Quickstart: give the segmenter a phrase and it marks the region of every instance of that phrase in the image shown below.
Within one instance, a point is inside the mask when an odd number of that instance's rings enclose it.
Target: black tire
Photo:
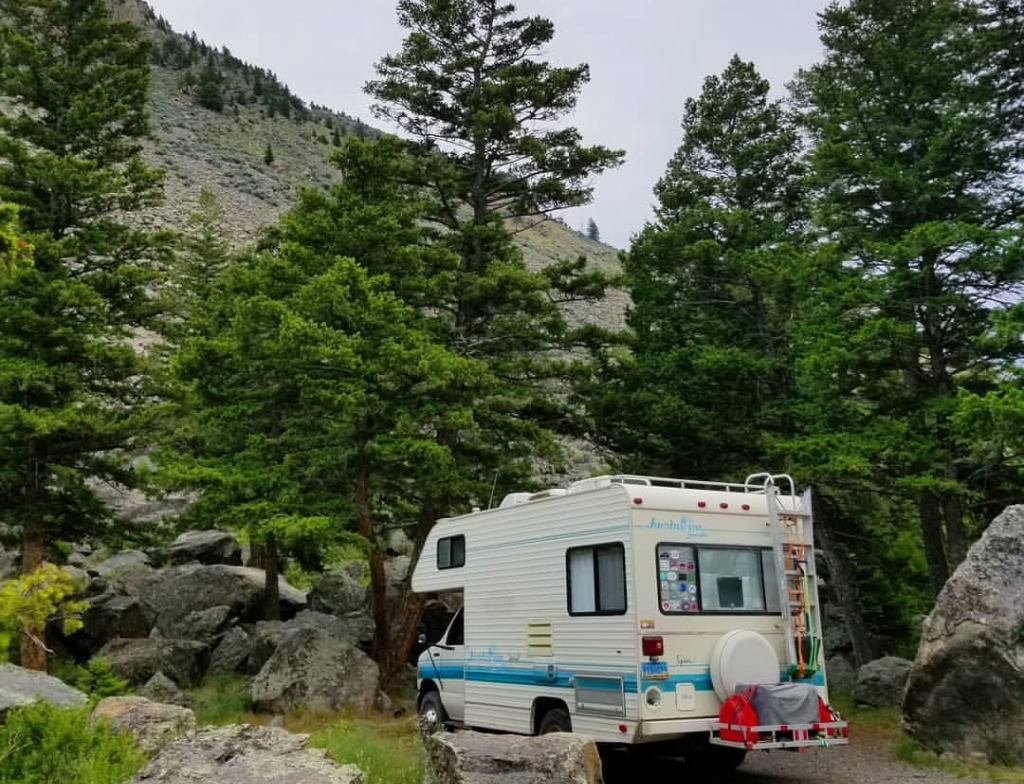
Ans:
[[[696,747],[692,747],[683,751],[684,760],[689,768],[710,774],[731,772],[743,763],[747,752],[743,749],[714,745],[707,743]]]
[[[419,702],[418,714],[420,722],[429,726],[437,727],[441,727],[448,721],[448,717],[439,694],[436,690],[431,690],[423,694]]]
[[[567,710],[562,708],[552,708],[545,713],[540,722],[537,733],[541,735],[553,732],[572,732],[571,722],[571,718]]]

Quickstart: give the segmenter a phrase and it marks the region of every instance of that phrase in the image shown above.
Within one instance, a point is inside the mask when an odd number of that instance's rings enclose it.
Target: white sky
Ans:
[[[652,189],[681,140],[680,123],[684,99],[698,94],[705,76],[722,71],[733,53],[754,62],[779,94],[798,68],[813,64],[820,55],[816,16],[827,0],[519,0],[516,5],[520,14],[541,14],[555,21],[556,34],[546,58],[556,65],[590,64],[592,80],[583,91],[575,114],[567,120],[581,129],[585,141],[626,150],[626,164],[596,179],[595,200],[591,205],[562,215],[576,229],[593,216],[605,241],[623,249],[651,215]],[[395,4],[388,0],[148,0],[179,32],[194,31],[211,46],[227,46],[237,57],[273,71],[299,97],[363,119],[375,125],[362,85],[374,76],[373,65],[382,55],[397,51],[404,36],[396,21]]]

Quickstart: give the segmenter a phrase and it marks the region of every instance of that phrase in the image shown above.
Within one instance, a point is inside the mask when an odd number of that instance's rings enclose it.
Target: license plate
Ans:
[[[668,677],[668,667],[667,662],[642,662],[641,666],[642,677],[650,679],[662,679]]]

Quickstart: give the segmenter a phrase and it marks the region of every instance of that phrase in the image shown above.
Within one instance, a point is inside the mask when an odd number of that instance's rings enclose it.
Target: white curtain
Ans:
[[[571,603],[571,612],[577,613],[596,612],[596,604],[593,561],[593,548],[584,548],[571,551],[569,555],[569,564]]]

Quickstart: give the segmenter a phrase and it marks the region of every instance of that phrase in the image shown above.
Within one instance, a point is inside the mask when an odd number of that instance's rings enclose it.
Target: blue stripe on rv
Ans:
[[[542,686],[557,688],[573,688],[570,680],[577,676],[575,671],[558,668],[555,677],[549,679],[543,671],[523,668],[500,667],[474,668],[459,664],[452,663],[438,666],[420,666],[419,678],[464,679],[468,682]],[[670,674],[668,678],[658,679],[641,679],[640,689],[656,686],[663,690],[674,689],[677,684],[692,684],[696,691],[712,691],[713,687],[709,671],[701,673],[683,674]],[[637,677],[635,672],[614,674],[608,673],[605,677],[622,677],[624,691],[637,692]],[[617,685],[603,679],[595,679],[592,671],[577,677],[587,679],[587,688],[598,688],[617,689]],[[824,674],[819,670],[808,682],[816,686],[824,686]],[[780,682],[788,681],[788,675],[784,672],[780,672]]]

